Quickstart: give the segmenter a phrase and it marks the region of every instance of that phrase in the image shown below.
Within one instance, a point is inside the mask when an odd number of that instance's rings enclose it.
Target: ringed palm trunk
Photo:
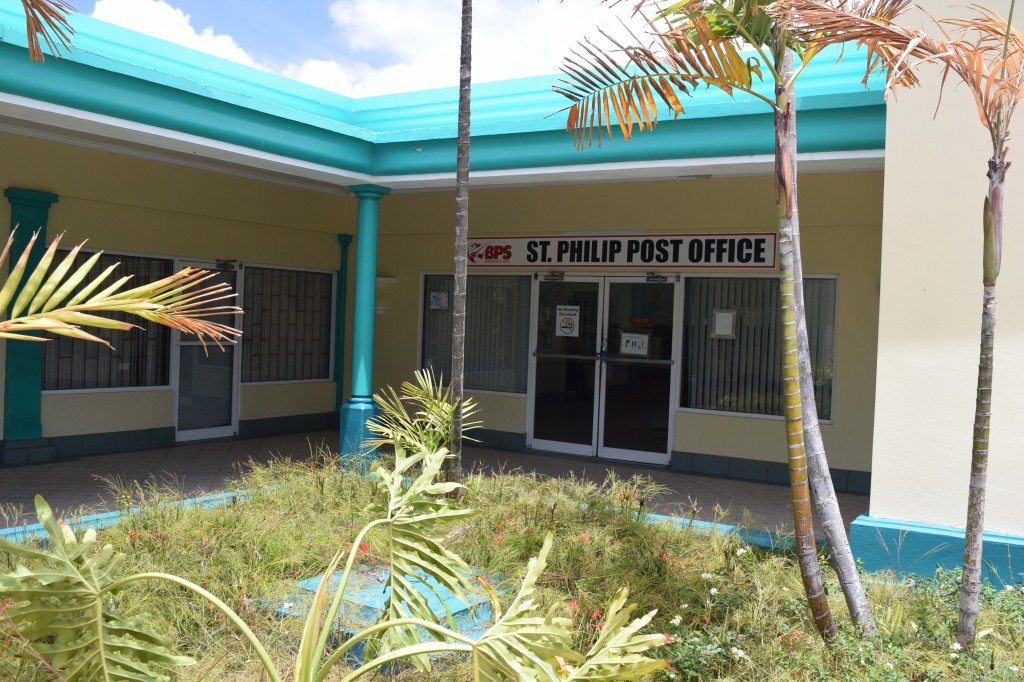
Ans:
[[[813,527],[807,457],[805,451],[798,336],[802,333],[806,345],[806,326],[797,297],[798,220],[796,196],[796,117],[795,100],[785,84],[791,82],[793,71],[793,53],[787,48],[782,58],[780,82],[776,86],[775,130],[776,134],[776,195],[779,218],[780,281],[780,300],[783,333],[782,344],[782,364],[784,410],[797,557],[807,599],[817,628],[825,639],[830,639],[836,632],[818,562]]]
[[[984,208],[984,275],[979,362],[969,490],[957,636],[957,640],[968,652],[973,648],[979,607],[990,427],[996,303],[995,294],[1000,261],[1005,173],[1009,165],[998,148],[989,164],[989,189]]]
[[[464,395],[464,355],[466,324],[466,296],[468,273],[469,189],[470,113],[472,33],[472,0],[462,0],[460,75],[458,114],[456,184],[456,216],[454,254],[454,285],[451,382],[452,390],[452,399],[456,406],[453,418],[450,450],[453,456],[445,463],[445,478],[449,481],[462,479],[462,406]]]

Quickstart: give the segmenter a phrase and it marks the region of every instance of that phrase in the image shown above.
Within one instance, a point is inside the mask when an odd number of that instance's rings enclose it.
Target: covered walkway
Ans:
[[[336,430],[256,439],[229,439],[183,444],[171,448],[92,456],[50,463],[3,468],[0,472],[0,503],[5,514],[19,507],[32,517],[34,494],[41,493],[60,516],[80,515],[82,506],[88,508],[87,513],[109,510],[113,506],[106,481],[117,478],[126,482],[154,480],[174,484],[190,495],[220,491],[236,478],[250,460],[264,462],[276,457],[306,458],[315,446],[323,443],[336,452],[338,436]],[[727,524],[746,525],[745,512],[750,514],[752,526],[775,532],[792,527],[788,487],[672,472],[660,467],[643,467],[584,458],[510,452],[467,447],[463,463],[468,470],[523,470],[554,477],[570,474],[601,481],[609,468],[623,477],[646,473],[671,490],[651,512],[687,515],[692,500],[699,508],[697,519],[716,520],[716,507],[725,511]],[[868,512],[868,497],[839,493],[839,501],[847,526],[859,515]],[[0,527],[11,526],[13,519],[0,518]]]

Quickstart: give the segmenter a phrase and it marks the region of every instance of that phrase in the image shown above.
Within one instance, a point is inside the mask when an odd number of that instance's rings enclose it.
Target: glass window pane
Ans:
[[[681,405],[688,408],[782,416],[781,341],[781,326],[779,317],[778,280],[763,278],[686,278],[684,310],[683,365]],[[805,304],[808,320],[808,334],[819,417],[826,420],[832,418],[832,383],[834,355],[836,304],[836,279],[807,278],[805,282]]]
[[[91,333],[113,344],[113,349],[98,343],[56,336],[43,345],[43,390],[57,390],[154,386],[164,386],[169,384],[169,348],[170,330],[163,326],[121,313],[98,313],[98,315],[130,322],[140,328],[125,331],[89,329]],[[153,282],[168,276],[172,273],[173,264],[171,260],[103,253],[91,272],[97,276],[112,264],[121,263],[113,275],[117,277],[132,275],[132,281],[125,287],[132,287]],[[84,263],[93,253],[80,253],[76,258],[74,268]],[[61,249],[58,254],[61,258],[69,252]]]
[[[527,381],[531,282],[529,276],[510,276],[470,275],[467,284],[467,321],[465,360],[465,385],[467,389],[525,393]],[[423,367],[433,369],[436,374],[450,377],[451,362],[452,307],[454,292],[454,278],[450,275],[428,275],[425,279],[423,319]]]
[[[243,297],[242,382],[258,382],[326,379],[330,377],[332,307],[331,298],[333,278],[332,274],[271,268],[246,267]]]

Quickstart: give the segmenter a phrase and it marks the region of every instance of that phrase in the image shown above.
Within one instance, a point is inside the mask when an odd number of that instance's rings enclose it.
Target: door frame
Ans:
[[[677,360],[681,349],[682,311],[680,307],[682,278],[676,273],[655,273],[639,276],[602,273],[566,275],[551,279],[536,272],[531,293],[530,346],[528,369],[526,443],[528,448],[552,452],[611,460],[660,465],[669,465],[675,440],[675,426],[680,376],[680,364]],[[534,426],[536,406],[537,335],[539,328],[539,290],[543,281],[597,282],[599,301],[597,315],[598,345],[606,344],[609,299],[608,290],[610,283],[648,283],[652,275],[665,278],[664,282],[673,284],[673,319],[669,399],[665,417],[668,424],[666,453],[654,453],[604,447],[605,392],[607,371],[607,364],[600,356],[604,351],[603,347],[597,349],[598,357],[595,361],[593,435],[589,446],[534,438]]]
[[[180,431],[179,424],[180,375],[180,346],[185,345],[198,345],[197,342],[182,341],[182,332],[172,328],[170,342],[171,351],[170,364],[170,378],[173,391],[173,419],[176,443],[237,436],[240,416],[241,341],[234,342],[231,387],[231,421],[230,425]],[[178,272],[185,267],[192,267],[215,271],[231,271],[235,273],[235,283],[236,305],[240,305],[243,294],[244,271],[241,265],[227,268],[221,266],[215,261],[179,258],[174,260],[174,272]],[[221,352],[218,348],[214,347],[209,352]]]

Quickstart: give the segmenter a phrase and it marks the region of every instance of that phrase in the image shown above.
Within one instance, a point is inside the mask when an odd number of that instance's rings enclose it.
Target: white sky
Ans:
[[[232,28],[231,13],[225,11],[214,26],[198,25],[182,7],[190,0],[96,0],[92,16],[150,35],[351,96],[399,92],[458,84],[460,0],[333,0],[326,15],[322,7],[305,9],[296,3],[291,30],[309,31],[311,47],[316,34],[319,45],[330,44],[327,55],[322,48],[296,57],[294,48],[286,58],[272,53],[265,39],[253,35],[248,45],[242,23]],[[626,16],[630,1],[612,9],[598,0],[475,0],[473,82],[556,73],[562,60],[582,37],[597,37],[597,25],[620,32],[618,16]],[[261,4],[279,13],[269,20],[279,20],[282,0],[246,0],[247,12],[259,12]],[[204,0],[213,4],[230,0]]]

